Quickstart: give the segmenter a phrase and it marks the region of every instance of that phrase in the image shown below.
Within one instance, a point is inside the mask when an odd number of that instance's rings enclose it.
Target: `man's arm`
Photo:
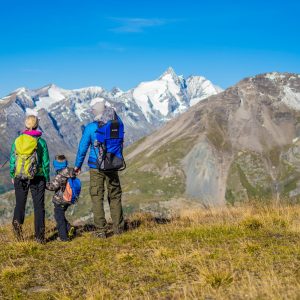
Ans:
[[[78,148],[75,165],[75,171],[77,171],[81,169],[83,163],[88,150],[91,143],[91,136],[90,131],[88,127],[86,127],[84,131],[80,142]]]

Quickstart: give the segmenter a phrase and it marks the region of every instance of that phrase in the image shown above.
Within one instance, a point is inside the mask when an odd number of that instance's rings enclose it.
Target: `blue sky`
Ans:
[[[300,73],[300,25],[299,21],[300,9],[299,1],[254,0],[250,1],[226,1],[174,0],[170,1],[90,0],[54,0],[50,1],[22,0],[1,1],[0,20],[0,97],[21,86],[35,88],[51,83],[66,88],[77,88],[93,85],[102,86],[109,89],[116,85],[125,90],[135,86],[141,81],[156,79],[169,65],[173,67],[178,74],[189,75],[203,75],[217,84],[225,88],[248,76],[271,71],[293,72]]]

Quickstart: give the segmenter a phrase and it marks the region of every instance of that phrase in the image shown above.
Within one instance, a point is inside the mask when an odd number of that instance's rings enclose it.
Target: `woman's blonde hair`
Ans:
[[[38,118],[36,116],[32,115],[28,116],[27,116],[25,120],[25,125],[26,129],[30,130],[34,130],[38,128],[39,124]]]

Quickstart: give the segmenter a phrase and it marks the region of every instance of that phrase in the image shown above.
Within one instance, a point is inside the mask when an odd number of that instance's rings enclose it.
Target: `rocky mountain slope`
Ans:
[[[158,202],[181,197],[189,197],[212,204],[222,204],[226,201],[230,202],[243,201],[254,198],[288,198],[297,199],[300,192],[300,75],[285,73],[268,73],[245,79],[221,93],[207,98],[194,106],[187,112],[172,120],[160,129],[133,146],[129,148],[128,161],[128,168],[125,172],[124,179],[127,192],[131,199],[151,199]]]
[[[124,92],[117,88],[107,91],[100,87],[91,87],[73,90],[65,90],[52,84],[36,90],[21,88],[0,100],[0,165],[7,159],[12,141],[23,128],[23,123],[26,113],[36,113],[40,119],[41,128],[48,143],[49,149],[52,156],[59,152],[66,153],[72,161],[80,139],[83,126],[92,120],[92,117],[89,104],[93,98],[102,98],[115,108],[124,121],[126,133],[126,145],[130,144],[161,126],[165,122],[185,111],[191,106],[210,95],[218,93],[222,90],[203,77],[193,76],[186,79],[175,74],[174,69],[170,68],[155,81],[143,82],[131,90]],[[7,167],[0,170],[0,193],[8,188],[8,171]]]

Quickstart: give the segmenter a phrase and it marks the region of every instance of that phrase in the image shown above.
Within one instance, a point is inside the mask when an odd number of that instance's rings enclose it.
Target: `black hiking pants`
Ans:
[[[70,223],[68,221],[65,216],[65,213],[69,206],[69,204],[60,204],[54,203],[54,216],[56,221],[59,238],[63,241],[67,241],[69,240],[68,235],[68,233],[71,227]]]
[[[41,176],[38,176],[33,179],[29,181],[24,181],[17,178],[14,180],[14,184],[16,201],[16,205],[14,210],[13,221],[13,226],[16,231],[19,232],[21,227],[24,222],[25,214],[25,210],[29,189],[30,189],[33,201],[34,211],[34,218],[35,236],[36,240],[40,241],[44,241],[45,237],[45,207],[44,203],[45,197],[45,189],[46,185],[45,178]]]

